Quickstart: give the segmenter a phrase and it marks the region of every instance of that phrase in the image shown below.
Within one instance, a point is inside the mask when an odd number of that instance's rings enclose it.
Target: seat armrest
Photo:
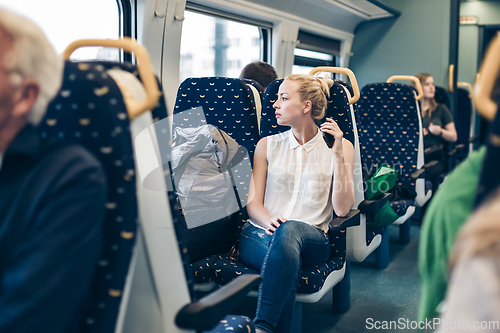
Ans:
[[[175,320],[176,325],[183,329],[189,329],[199,331],[203,331],[210,330],[216,326],[222,318],[223,318],[252,290],[259,284],[262,279],[260,275],[254,274],[243,274],[226,285],[196,302],[185,305],[177,314]]]
[[[425,172],[426,170],[424,166],[423,168],[419,169],[418,169],[410,175],[412,179],[425,178]],[[436,162],[438,161],[434,161],[432,162]]]
[[[333,219],[330,223],[330,226],[333,231],[345,229],[349,227],[356,226],[360,225],[360,217],[359,215],[360,211],[355,209],[351,209],[349,213],[344,217],[337,217]]]
[[[392,193],[384,193],[380,195],[371,200],[365,200],[360,203],[359,202],[358,208],[362,214],[375,214],[380,211],[381,208],[389,201],[391,194]]]
[[[411,174],[411,178],[413,179],[422,178],[426,179],[426,171],[427,171],[431,174],[433,174],[434,168],[438,165],[439,161],[435,160],[432,160],[426,164],[420,169],[417,170]]]
[[[463,144],[458,144],[454,146],[454,148],[449,151],[448,152],[448,156],[454,156],[457,152],[458,151],[459,151],[465,147],[465,145]]]
[[[444,146],[441,144],[437,145],[435,145],[425,149],[424,152],[424,156],[426,159],[433,154],[439,151],[444,149]]]

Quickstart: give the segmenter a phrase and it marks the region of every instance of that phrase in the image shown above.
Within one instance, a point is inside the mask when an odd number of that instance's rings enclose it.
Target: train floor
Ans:
[[[387,332],[417,332],[410,329],[411,321],[417,321],[417,317],[420,295],[420,288],[417,262],[420,225],[414,223],[411,228],[411,242],[405,246],[399,244],[399,231],[397,226],[390,226],[389,231],[390,256],[388,268],[381,270],[375,269],[375,254],[370,255],[363,263],[351,263],[351,308],[344,314],[338,315],[332,314],[332,292],[325,295],[319,302],[311,304],[303,304],[302,333],[334,333]],[[236,309],[236,313],[253,318],[255,314],[256,298],[249,297]],[[394,321],[399,324],[404,322],[405,328],[408,323],[408,329],[375,329],[387,322]]]

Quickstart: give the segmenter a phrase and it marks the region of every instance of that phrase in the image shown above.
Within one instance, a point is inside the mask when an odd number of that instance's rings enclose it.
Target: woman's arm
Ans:
[[[252,177],[249,189],[249,192],[247,208],[248,213],[252,221],[264,227],[267,234],[271,235],[281,223],[286,221],[285,217],[279,216],[273,218],[264,206],[264,198],[267,176],[267,136],[259,141],[255,150]]]
[[[327,121],[321,125],[321,131],[328,133],[334,136],[335,140],[333,147],[331,148],[334,156],[333,160],[334,168],[332,203],[334,211],[337,215],[342,217],[347,215],[354,204],[354,191],[353,176],[354,154],[354,149],[352,143],[347,140],[342,140],[343,134],[338,125],[332,118],[327,118]]]
[[[452,123],[449,123],[443,128],[437,125],[435,125],[431,123],[429,126],[429,132],[437,136],[440,136],[445,140],[449,142],[455,142],[457,139],[457,133],[455,127],[454,122],[450,122]]]
[[[333,187],[332,202],[335,213],[339,216],[342,217],[347,215],[354,204],[354,190],[353,177],[354,155],[354,149],[352,144],[349,140],[345,140],[342,144],[342,153],[334,153],[334,172]]]

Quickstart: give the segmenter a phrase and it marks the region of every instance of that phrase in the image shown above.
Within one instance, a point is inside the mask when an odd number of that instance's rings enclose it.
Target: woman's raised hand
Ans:
[[[439,125],[435,125],[431,123],[430,122],[428,129],[429,132],[437,136],[440,136],[443,130],[442,127],[438,126]]]
[[[325,133],[327,133],[333,136],[335,140],[334,144],[332,148],[333,151],[342,151],[342,143],[343,133],[337,123],[331,118],[326,118],[326,122],[322,123],[320,126],[320,130]]]

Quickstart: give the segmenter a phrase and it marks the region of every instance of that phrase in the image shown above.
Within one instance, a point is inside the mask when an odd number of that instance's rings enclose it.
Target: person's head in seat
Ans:
[[[5,151],[11,142],[26,124],[37,126],[43,117],[48,104],[58,91],[62,81],[63,61],[56,53],[41,30],[30,21],[0,8],[0,154]]]
[[[254,62],[250,63],[244,67],[240,74],[240,78],[252,79],[261,85],[265,90],[269,84],[278,78],[277,74],[274,68],[270,65],[264,62]]]

